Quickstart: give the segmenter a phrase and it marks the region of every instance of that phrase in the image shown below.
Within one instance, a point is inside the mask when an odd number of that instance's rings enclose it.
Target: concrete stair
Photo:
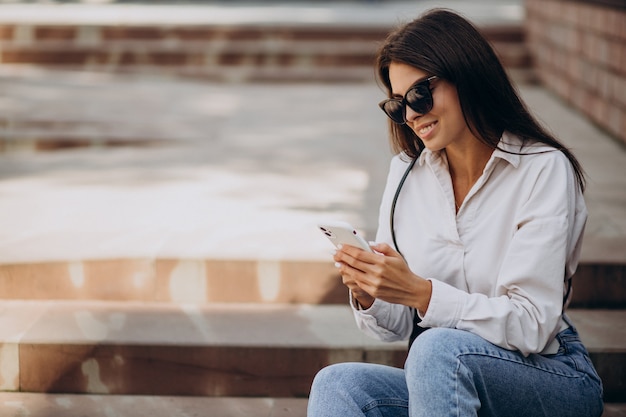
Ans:
[[[0,305],[0,364],[3,370],[0,379],[2,390],[36,393],[119,395],[306,398],[313,377],[320,368],[328,364],[347,361],[360,361],[402,366],[406,353],[406,343],[381,343],[367,338],[355,328],[349,307],[339,305],[231,304],[189,304],[95,301],[3,301]],[[626,311],[571,309],[569,314],[577,326],[605,385],[605,397],[608,402],[625,401],[624,377],[626,369]]]
[[[626,265],[618,262],[604,262],[588,260],[583,259],[574,276],[575,288],[570,305],[571,307],[586,308],[610,308],[617,309],[626,307]]]
[[[28,414],[44,417],[83,417],[87,415],[91,417],[143,417],[147,415],[156,417],[185,416],[201,416],[206,415],[224,417],[306,417],[307,399],[285,398],[198,397],[153,396],[80,395],[64,394],[0,393],[0,407],[4,406],[5,417],[21,417]],[[626,417],[626,404],[606,404],[603,417]]]
[[[243,22],[237,25],[214,22],[205,24],[172,22],[133,23],[95,22],[86,24],[74,23],[29,21],[14,23],[0,21],[0,65],[7,67],[41,67],[68,70],[81,70],[118,73],[167,74],[224,82],[258,82],[262,81],[283,82],[321,81],[332,82],[371,82],[374,78],[373,63],[376,49],[393,25],[384,21],[378,24],[361,24],[357,21],[331,25],[283,21],[269,25],[263,22]],[[526,82],[534,80],[530,56],[524,42],[525,36],[523,25],[518,23],[481,25],[481,30],[492,43],[508,71],[515,80]],[[299,13],[315,13],[312,8]]]
[[[150,416],[159,417],[186,417],[199,416],[232,417],[305,417],[307,400],[294,398],[191,397],[159,396],[80,395],[66,394],[5,393],[0,393],[0,408],[3,412],[3,417],[19,417],[30,415],[41,417],[140,417]],[[622,417],[618,414],[605,414],[605,417]]]
[[[330,304],[343,304],[346,300],[345,287],[341,284],[339,276],[331,263],[317,260],[225,259],[99,259],[79,261],[60,261],[9,263],[0,264],[0,299],[37,300],[73,300],[138,301],[154,303],[253,303]],[[570,304],[571,308],[593,308],[618,309],[626,306],[626,266],[621,264],[595,262],[584,259],[574,275],[575,290]]]
[[[32,302],[15,301],[2,303],[2,368],[13,372],[3,372],[3,389],[28,392],[152,395],[236,396],[259,397],[306,397],[314,375],[323,365],[343,361],[366,361],[401,366],[406,354],[406,343],[390,344],[374,341],[362,335],[353,325],[351,312],[344,306],[276,305],[235,304],[187,305],[102,302]]]
[[[120,301],[156,303],[239,303],[342,304],[346,302],[345,288],[342,284],[334,266],[328,262],[295,260],[189,259],[110,259],[106,260],[31,262],[15,264],[0,264],[0,291],[2,299],[29,300],[55,300],[78,301],[85,300]]]
[[[221,260],[146,260],[119,259],[69,262],[49,262],[0,265],[0,286],[2,290],[0,339],[2,343],[1,368],[12,371],[2,373],[0,387],[13,391],[99,394],[306,397],[314,374],[323,366],[340,361],[365,361],[402,366],[406,352],[405,343],[389,344],[369,340],[356,329],[346,301],[346,293],[331,263],[319,261]],[[583,263],[576,278],[576,294],[570,313],[604,382],[606,401],[626,401],[626,310],[617,308],[626,304],[626,290],[621,283],[623,269]],[[594,284],[612,290],[608,304],[600,303],[597,293],[586,290]]]

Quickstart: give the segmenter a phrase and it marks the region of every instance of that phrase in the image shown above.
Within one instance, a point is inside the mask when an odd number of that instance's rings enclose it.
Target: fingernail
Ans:
[[[334,266],[337,268],[340,268],[341,267],[341,263],[339,262],[335,262]]]
[[[342,249],[343,245],[342,244],[338,244],[337,247],[338,249]]]
[[[370,241],[367,243],[371,246],[375,246],[377,243],[374,241]]]
[[[333,249],[331,253],[332,255],[336,255],[337,251],[336,249]]]

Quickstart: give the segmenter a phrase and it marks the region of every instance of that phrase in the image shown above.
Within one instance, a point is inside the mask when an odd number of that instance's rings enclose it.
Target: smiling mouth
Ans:
[[[429,124],[421,128],[420,128],[418,132],[420,136],[423,135],[425,135],[433,129],[436,123],[437,122],[433,122]]]

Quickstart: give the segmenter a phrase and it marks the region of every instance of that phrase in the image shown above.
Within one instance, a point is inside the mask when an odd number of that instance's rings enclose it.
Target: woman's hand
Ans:
[[[420,314],[425,314],[429,304],[432,290],[431,282],[412,273],[402,256],[388,245],[383,243],[372,246],[371,248],[378,253],[371,253],[349,245],[344,246],[335,253],[334,258],[342,276],[344,284],[352,291],[353,295],[363,308],[369,308],[376,298],[389,302],[417,308]]]

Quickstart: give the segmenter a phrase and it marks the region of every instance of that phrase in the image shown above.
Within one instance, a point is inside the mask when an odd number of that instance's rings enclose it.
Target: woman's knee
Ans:
[[[411,372],[423,372],[433,368],[439,369],[448,365],[455,367],[460,350],[472,344],[483,342],[479,337],[463,330],[444,328],[433,328],[424,332],[416,339],[411,348],[405,364],[405,370],[410,378]]]
[[[405,415],[408,407],[408,393],[403,370],[387,366],[367,363],[342,363],[329,366],[320,370],[314,379],[309,400],[309,412],[311,416],[324,415],[343,416],[366,415],[388,415],[401,416]]]
[[[323,368],[315,375],[312,386],[312,390],[317,390],[323,387],[328,387],[339,383],[338,380],[344,372],[342,370],[346,365],[342,363],[340,364],[335,364],[327,366]]]
[[[409,354],[413,355],[417,354],[421,357],[440,354],[448,350],[451,345],[455,344],[455,341],[458,337],[458,333],[463,331],[454,329],[444,328],[432,328],[422,333],[415,341],[411,347]]]
[[[347,375],[351,373],[351,365],[342,363],[327,366],[319,371],[316,375],[313,381],[309,398],[307,415],[316,416],[322,416],[336,414],[341,410],[341,414],[345,414],[346,409],[358,410],[353,401],[350,401],[350,395],[346,390],[351,386],[346,380]]]
[[[349,388],[355,386],[354,381],[362,378],[359,363],[339,363],[323,367],[316,375],[313,381],[311,392],[321,392],[338,393]]]
[[[376,397],[380,395],[393,393],[401,398],[406,393],[404,373],[402,369],[377,364],[365,363],[340,363],[331,365],[320,370],[315,377],[311,389],[312,394],[335,396],[358,399],[371,396]]]
[[[481,344],[482,340],[476,340],[476,336],[464,331],[445,328],[433,328],[421,334],[416,340],[412,346],[405,365],[405,373],[412,404],[412,415],[443,415],[444,411],[450,412],[450,405],[453,398],[463,398],[463,402],[457,402],[458,410],[458,415],[476,415],[475,410],[480,406],[478,398],[474,395],[475,391],[472,387],[471,372],[464,366],[460,366],[460,356],[467,347],[477,344]]]

